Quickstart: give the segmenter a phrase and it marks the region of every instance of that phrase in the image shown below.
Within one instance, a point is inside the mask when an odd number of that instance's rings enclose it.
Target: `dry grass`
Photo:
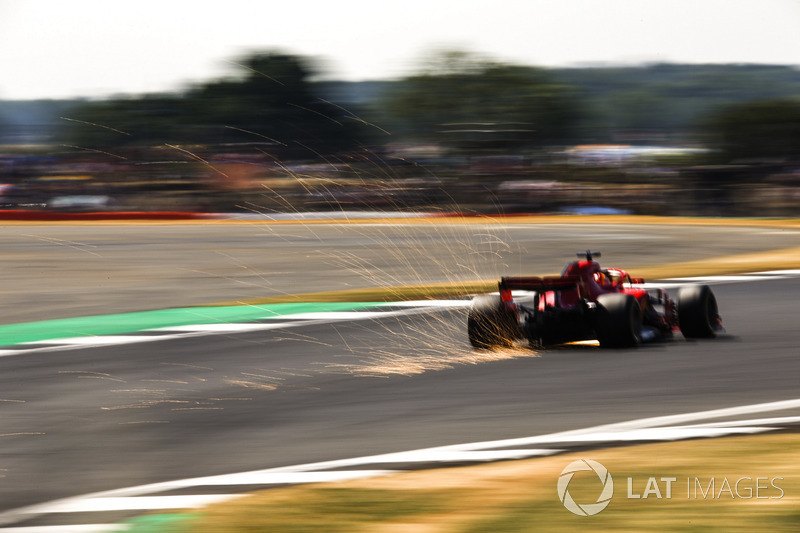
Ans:
[[[467,467],[421,471],[364,480],[263,491],[235,501],[209,507],[184,522],[180,532],[231,533],[265,531],[296,532],[394,532],[445,533],[559,531],[771,531],[797,531],[800,526],[800,466],[796,459],[800,436],[796,433],[777,434],[665,443],[590,451],[544,458]],[[567,512],[557,497],[556,482],[562,470],[569,462],[586,457],[604,464],[614,478],[614,496],[609,507],[595,516],[583,517]],[[588,478],[574,478],[569,489],[575,500],[586,504],[598,494],[596,477],[587,472]],[[661,497],[629,499],[627,481],[630,476],[634,494],[642,495],[650,477],[659,479]],[[676,477],[669,500],[662,477]],[[735,494],[735,481],[744,479],[739,486],[739,495]],[[706,496],[694,486],[699,479]],[[755,484],[765,487],[755,496]],[[730,485],[730,492],[723,487],[725,478]],[[712,478],[716,488],[707,491]],[[748,499],[747,486],[754,490]]]

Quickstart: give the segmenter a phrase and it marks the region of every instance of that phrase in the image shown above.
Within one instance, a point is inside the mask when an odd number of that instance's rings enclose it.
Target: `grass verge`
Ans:
[[[704,532],[797,531],[800,526],[800,466],[796,459],[800,433],[792,433],[696,440],[594,450],[551,457],[476,466],[414,472],[341,483],[301,486],[257,492],[232,502],[210,506],[169,524],[173,533],[238,533],[262,531],[305,532],[457,533],[555,531],[693,531]],[[608,508],[593,516],[576,516],[564,508],[557,495],[557,481],[566,464],[585,458],[600,462],[614,478],[614,495]],[[602,488],[599,478],[589,471],[576,474],[569,484],[570,495],[579,503],[594,503]],[[674,478],[667,498],[667,482],[661,478]],[[140,533],[150,530],[136,527],[132,531]]]

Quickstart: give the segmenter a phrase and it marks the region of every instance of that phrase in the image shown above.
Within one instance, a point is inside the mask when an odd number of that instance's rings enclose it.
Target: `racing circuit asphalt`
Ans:
[[[483,223],[474,218],[470,223],[417,224],[387,223],[383,224],[267,225],[258,223],[227,225],[0,225],[3,284],[0,324],[37,320],[189,306],[309,292],[495,278],[504,275],[557,274],[576,252],[589,248],[601,250],[604,264],[629,269],[634,276],[638,267],[798,246],[799,229],[760,227],[596,224],[539,224]]]
[[[576,345],[537,352],[521,348],[509,354],[475,353],[467,346],[464,310],[350,323],[314,324],[297,328],[0,357],[0,475],[0,511],[66,496],[160,481],[466,442],[527,436],[638,418],[789,399],[797,396],[796,300],[800,279],[714,285],[728,335],[712,341],[685,342],[679,334],[673,342],[617,351]],[[608,265],[645,264],[789,246],[796,235],[759,229],[704,228],[692,233],[693,248],[685,248],[685,230],[666,227],[562,227],[505,229],[513,254],[535,260],[534,272],[559,269],[573,249],[600,248]],[[194,229],[178,228],[149,229],[81,228],[69,241],[91,247],[91,260],[107,266],[117,264],[116,250],[127,251],[135,261],[155,270],[142,270],[143,283],[165,266],[149,264],[160,247],[201,247]],[[60,258],[75,260],[87,251],[51,242],[66,228],[4,228],[4,240],[18,243],[6,251],[5,261],[20,268],[23,253],[53,254],[49,267],[58,272]],[[291,257],[299,257],[304,239],[320,239],[307,246],[312,251],[322,242],[339,252],[348,249],[378,254],[383,242],[370,252],[364,227],[355,236],[338,228],[313,228],[314,237],[302,236],[309,228],[291,227],[301,245],[285,236],[276,239]],[[241,265],[263,249],[264,242],[242,244],[237,257],[224,247],[225,231],[214,229],[211,241],[201,244],[222,263]],[[196,278],[186,286],[167,275],[168,300],[185,304],[197,296],[222,300],[226,283],[210,283],[210,296]],[[325,268],[317,261],[291,263],[301,273],[282,272],[283,279],[310,278],[305,288],[326,286]],[[16,286],[5,309],[7,322],[15,305],[20,316],[50,316],[35,290],[27,309]],[[443,247],[431,228],[421,228],[421,236],[408,237],[408,244],[445,262]],[[80,296],[78,310],[121,306],[122,299],[101,291]],[[58,281],[53,300],[62,303],[74,295],[68,276]],[[130,307],[153,308],[164,302],[146,290]],[[31,268],[27,277],[19,270],[12,275],[33,287],[41,272]],[[262,275],[273,270],[268,261],[249,263]],[[260,239],[274,232],[246,227]],[[128,231],[138,231],[141,242],[126,237]],[[25,242],[22,232],[40,236]],[[435,267],[421,277],[436,278]],[[592,243],[579,239],[593,232]],[[253,297],[253,285],[248,282],[247,295]],[[225,250],[215,255],[215,242]],[[354,284],[361,274],[350,272]]]

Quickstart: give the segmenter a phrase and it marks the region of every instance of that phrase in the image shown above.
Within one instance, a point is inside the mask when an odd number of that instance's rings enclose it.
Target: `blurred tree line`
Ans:
[[[577,128],[582,106],[575,89],[543,69],[503,64],[479,59],[471,55],[456,51],[443,53],[433,58],[421,73],[398,82],[382,101],[389,120],[407,136],[422,141],[437,142],[467,150],[498,149],[506,152],[535,147],[564,145],[574,142],[579,137]]]
[[[710,114],[705,121],[704,129],[711,137],[708,142],[718,149],[718,160],[725,162],[739,160],[779,160],[786,159],[800,161],[800,99],[777,98],[732,104],[721,108]]]
[[[606,141],[635,132],[653,137],[685,139],[708,132],[708,117],[734,104],[800,96],[800,71],[793,67],[766,65],[710,65],[655,64],[636,68],[613,67],[556,69],[552,73],[565,83],[577,87],[589,113],[584,122],[588,136],[596,140]]]
[[[85,103],[70,111],[69,126],[64,133],[67,144],[90,148],[151,145],[260,145],[279,152],[281,156],[290,158],[311,153],[327,154],[353,149],[365,136],[363,123],[356,120],[343,108],[320,97],[309,79],[315,71],[306,58],[280,53],[253,54],[239,63],[244,75],[235,78],[216,80],[193,88],[182,94],[151,95],[137,98],[125,98]]]
[[[584,143],[615,143],[652,144],[696,141],[718,149],[719,160],[797,156],[800,88],[800,72],[792,67],[748,65],[652,65],[639,67],[547,69],[504,64],[457,51],[436,54],[414,75],[393,82],[317,82],[318,71],[309,58],[278,52],[257,53],[241,59],[239,76],[207,82],[179,94],[163,94],[80,102],[64,112],[59,143],[96,150],[130,146],[251,144],[278,159],[322,157],[373,148],[389,142],[431,142],[465,153],[513,152]],[[3,118],[14,103],[0,103],[0,134],[11,126]]]

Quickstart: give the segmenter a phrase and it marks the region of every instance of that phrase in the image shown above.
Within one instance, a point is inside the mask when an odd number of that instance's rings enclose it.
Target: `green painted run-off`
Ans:
[[[191,531],[184,527],[191,521],[201,516],[196,513],[170,513],[168,514],[161,514],[140,516],[126,521],[123,525],[127,527],[126,532],[131,533],[177,533]]]
[[[97,316],[58,319],[16,324],[0,325],[0,346],[8,346],[30,342],[43,342],[49,340],[77,337],[115,335],[138,332],[152,329],[194,325],[225,323],[237,323],[289,316],[303,313],[320,312],[351,311],[379,305],[379,303],[362,302],[358,303],[332,302],[328,303],[285,303],[253,306],[247,305],[232,306],[180,308]]]

